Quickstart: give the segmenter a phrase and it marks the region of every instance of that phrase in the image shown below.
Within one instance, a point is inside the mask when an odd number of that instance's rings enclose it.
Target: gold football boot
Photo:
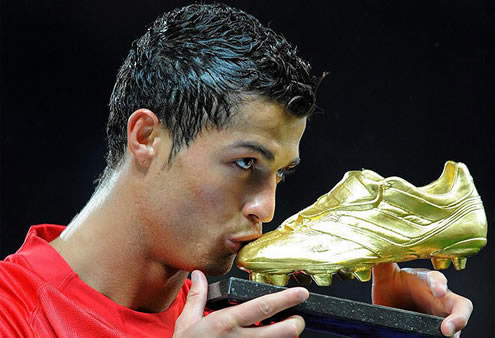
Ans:
[[[240,268],[249,272],[251,280],[278,285],[286,285],[291,274],[301,283],[310,283],[312,278],[319,286],[330,286],[334,272],[344,279],[358,278],[361,282],[371,279],[371,267],[381,262],[399,262],[431,258],[434,269],[446,269],[452,262],[457,270],[464,269],[467,257],[475,254],[486,245],[487,223],[482,202],[467,168],[464,164],[448,161],[439,179],[423,187],[417,187],[398,177],[384,178],[371,170],[353,171],[347,172],[344,177],[329,193],[322,196],[312,205],[286,220],[275,230],[267,233],[244,247],[238,255],[237,263]]]

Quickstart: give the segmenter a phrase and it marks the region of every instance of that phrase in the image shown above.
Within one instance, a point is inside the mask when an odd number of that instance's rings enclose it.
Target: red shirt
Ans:
[[[0,261],[0,337],[11,337],[15,336],[28,337],[65,337],[69,336],[86,337],[172,337],[175,323],[183,308],[192,282],[187,279],[175,300],[167,310],[159,313],[144,313],[135,311],[115,303],[83,282],[52,246],[48,243],[59,236],[66,227],[44,224],[31,227],[21,248],[14,254],[7,257],[4,261]]]

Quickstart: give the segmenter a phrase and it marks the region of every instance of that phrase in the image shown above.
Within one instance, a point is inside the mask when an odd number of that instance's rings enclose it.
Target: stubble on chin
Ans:
[[[228,256],[211,260],[208,263],[203,269],[201,269],[206,275],[213,276],[219,276],[227,274],[231,269],[236,255],[233,254]]]

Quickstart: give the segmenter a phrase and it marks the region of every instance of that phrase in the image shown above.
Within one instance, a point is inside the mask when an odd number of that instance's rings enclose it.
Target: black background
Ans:
[[[400,176],[416,185],[427,184],[439,176],[446,160],[462,161],[467,164],[484,202],[489,222],[489,244],[480,254],[470,259],[465,271],[446,270],[450,288],[472,299],[475,307],[469,326],[463,332],[464,337],[491,337],[495,331],[493,250],[494,184],[494,128],[493,3],[489,1],[225,1],[251,13],[299,46],[300,54],[310,60],[316,73],[331,72],[319,89],[318,104],[324,113],[313,116],[301,145],[302,164],[296,173],[279,187],[275,220],[264,229],[271,230],[287,217],[313,202],[317,197],[331,189],[349,169],[371,168],[384,176]],[[1,226],[0,256],[4,257],[19,247],[29,226],[43,222],[65,224],[83,207],[93,191],[95,180],[104,167],[105,133],[108,100],[118,67],[126,55],[132,41],[145,32],[145,27],[164,11],[190,3],[185,1],[50,1],[18,0],[1,3],[1,171]],[[344,281],[335,278],[333,286],[325,288],[311,287],[311,291],[362,301],[370,301],[370,282]],[[401,266],[432,267],[428,261],[415,261]],[[235,268],[230,274],[247,278],[246,274]],[[314,333],[306,332],[303,336],[312,337]]]

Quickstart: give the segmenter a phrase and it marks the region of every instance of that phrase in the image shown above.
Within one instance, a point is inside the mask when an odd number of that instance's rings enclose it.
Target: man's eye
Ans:
[[[245,170],[246,170],[250,169],[253,165],[255,161],[255,159],[251,158],[244,158],[242,159],[236,160],[235,163],[241,168]]]
[[[287,176],[291,175],[295,170],[295,168],[284,168],[277,171],[277,175],[281,182],[285,180]]]

